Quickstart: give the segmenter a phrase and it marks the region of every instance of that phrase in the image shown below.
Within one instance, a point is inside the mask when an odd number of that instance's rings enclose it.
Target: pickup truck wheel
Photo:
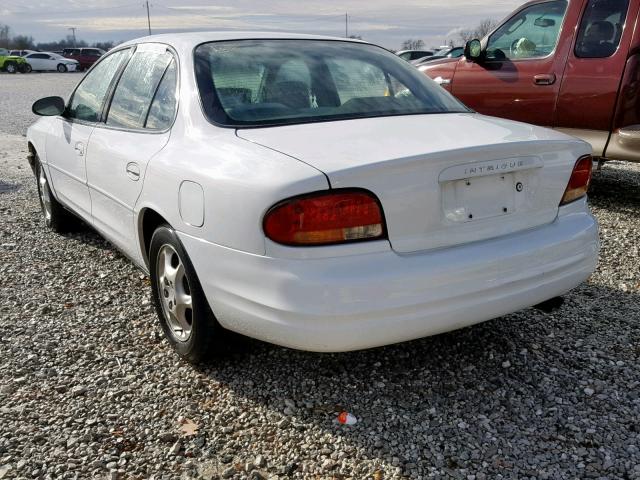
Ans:
[[[212,354],[221,353],[225,332],[215,318],[190,260],[174,230],[166,225],[156,229],[152,237],[149,252],[149,264],[152,292],[152,299],[163,330],[171,345],[181,357],[191,363],[196,364],[208,359]]]
[[[45,171],[36,156],[36,171],[37,185],[40,203],[46,226],[58,233],[64,233],[78,225],[79,220],[63,207],[54,197],[49,186]]]
[[[10,61],[5,63],[5,71],[11,74],[15,74],[17,71],[17,65],[13,62]]]
[[[63,73],[67,72],[67,67],[63,64],[58,64],[57,69],[58,72]]]

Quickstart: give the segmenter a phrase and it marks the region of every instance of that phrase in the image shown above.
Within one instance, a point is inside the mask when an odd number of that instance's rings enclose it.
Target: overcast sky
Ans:
[[[364,39],[391,48],[398,48],[406,38],[422,38],[429,47],[439,45],[449,39],[455,39],[457,29],[475,26],[483,18],[501,19],[525,0],[405,0],[398,2],[387,0],[223,0],[214,2],[203,0],[150,0],[152,33],[198,30],[238,30],[289,31],[344,36],[345,28],[344,13],[349,13],[349,34],[361,35]],[[105,40],[120,41],[147,35],[147,19],[143,0],[33,0],[0,0],[0,22],[10,26],[13,34],[31,35],[38,41],[57,40],[69,34],[69,27],[77,27],[77,37],[91,42]]]

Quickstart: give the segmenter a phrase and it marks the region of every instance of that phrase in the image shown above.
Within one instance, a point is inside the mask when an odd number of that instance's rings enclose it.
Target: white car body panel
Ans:
[[[170,137],[170,133],[152,133],[141,131],[126,131],[103,127],[96,127],[91,138],[91,147],[86,156],[86,171],[88,188],[91,199],[92,224],[99,230],[126,254],[138,263],[144,263],[138,244],[138,235],[134,218],[134,208],[142,190],[147,166],[150,159],[163,149]]]
[[[304,260],[252,255],[215,245],[185,234],[179,236],[189,252],[211,305],[223,326],[246,335],[293,348],[323,352],[349,351],[405,341],[468,326],[531,306],[571,290],[588,278],[595,268],[599,248],[597,225],[582,200],[563,208],[558,219],[546,226],[491,240],[450,248],[400,256],[387,246],[385,252]]]
[[[443,332],[500,316],[560,295],[582,283],[595,269],[599,245],[597,225],[584,199],[557,208],[576,160],[591,151],[586,143],[550,130],[474,114],[447,114],[393,117],[238,130],[214,126],[203,115],[194,73],[193,46],[206,41],[249,38],[325,38],[316,36],[263,33],[203,33],[159,35],[126,43],[167,43],[179,56],[178,106],[176,120],[169,132],[156,134],[127,132],[97,124],[90,137],[74,122],[65,135],[60,118],[42,118],[29,129],[28,139],[48,169],[56,198],[75,212],[81,210],[82,175],[77,187],[58,171],[86,168],[84,190],[89,201],[89,221],[143,269],[148,270],[142,228],[146,213],[152,210],[164,218],[177,232],[193,264],[214,313],[225,328],[278,344],[315,351],[342,351],[377,346]],[[298,248],[279,245],[266,238],[261,228],[264,215],[272,205],[291,196],[344,187],[368,188],[381,199],[390,239],[333,246]],[[523,198],[510,201],[511,212],[496,213],[491,193],[496,186],[494,172],[466,172],[504,159],[521,159],[524,164],[506,168],[511,180],[524,182]],[[194,207],[194,216],[180,210],[180,189],[184,181],[195,187],[187,197]],[[67,153],[81,136],[88,143],[82,160]],[[471,220],[457,202],[466,197],[482,218]],[[469,177],[476,193],[470,198],[456,192]],[[126,168],[134,161],[141,170],[138,181],[128,177]]]
[[[554,220],[571,171],[567,166],[591,151],[583,142],[553,131],[529,125],[473,114],[441,114],[376,118],[289,126],[277,128],[239,130],[239,136],[300,159],[326,173],[333,188],[360,187],[368,189],[378,196],[383,205],[391,244],[395,250],[405,253],[481,240],[549,223]],[[470,169],[484,162],[506,164],[506,168],[486,171],[481,175],[470,173],[460,176],[457,180],[470,179],[471,187],[475,189],[473,205],[456,205],[455,197],[450,203],[455,207],[443,209],[447,184],[453,187],[454,181],[442,181],[441,172],[453,166],[464,166]],[[507,212],[478,219],[479,203],[486,197],[495,202],[494,184],[481,182],[482,177],[496,176],[497,172],[514,177],[512,184],[522,182],[522,192],[505,192],[510,198],[495,207],[507,207]],[[533,157],[538,160],[531,168],[521,169],[510,164],[526,157]],[[450,132],[465,132],[455,135],[453,140]],[[488,204],[484,210],[492,211]]]
[[[56,195],[62,203],[69,206],[73,211],[78,213],[85,220],[91,220],[91,201],[89,191],[87,187],[87,175],[85,161],[89,139],[94,129],[93,125],[89,125],[70,122],[60,117],[51,118],[49,133],[46,137],[46,156],[40,160],[47,165],[50,182]]]

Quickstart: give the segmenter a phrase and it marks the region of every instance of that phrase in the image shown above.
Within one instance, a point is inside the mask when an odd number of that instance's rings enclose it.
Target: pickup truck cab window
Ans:
[[[492,34],[488,41],[486,57],[490,59],[502,60],[507,59],[539,58],[548,56],[555,50],[567,7],[567,2],[562,0],[532,5],[510,19]]]
[[[618,49],[629,6],[629,0],[589,0],[579,28],[575,49],[575,55],[580,58],[606,58],[614,54]]]

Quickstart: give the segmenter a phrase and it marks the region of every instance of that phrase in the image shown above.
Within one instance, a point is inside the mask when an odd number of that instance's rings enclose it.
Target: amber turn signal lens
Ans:
[[[377,198],[368,191],[337,190],[330,193],[325,192],[297,197],[281,202],[270,209],[265,216],[263,226],[266,236],[275,242],[286,245],[299,246],[325,245],[383,238],[385,234],[383,215]]]
[[[560,205],[564,205],[581,198],[587,194],[592,175],[593,161],[591,155],[582,157],[576,162]]]

